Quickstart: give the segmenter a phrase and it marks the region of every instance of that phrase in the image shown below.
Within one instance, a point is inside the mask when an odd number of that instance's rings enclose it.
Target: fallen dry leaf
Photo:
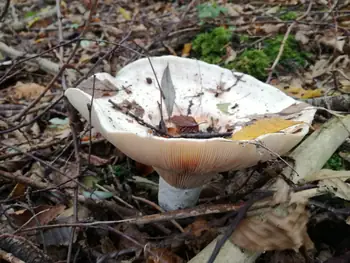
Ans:
[[[319,89],[307,89],[307,90],[301,87],[295,87],[291,86],[282,90],[290,96],[295,98],[304,99],[316,98],[317,97],[323,96],[324,92],[323,90]]]
[[[45,225],[50,222],[54,219],[64,211],[65,207],[64,205],[48,206],[50,205],[42,205],[38,206],[33,208],[33,209],[35,213],[36,217],[36,218],[40,224],[41,225]],[[8,215],[13,221],[17,226],[21,226],[26,223],[26,227],[33,227],[37,225],[37,221],[34,219],[33,214],[30,210],[26,209],[22,209],[11,213],[8,213]],[[27,221],[30,220],[29,222]]]
[[[342,53],[343,53],[343,49],[346,42],[346,37],[335,35],[337,34],[333,31],[335,30],[329,30],[323,33],[325,34],[319,38],[318,41],[320,43],[325,45],[326,46],[331,47]]]
[[[203,232],[212,230],[212,228],[211,228],[206,220],[202,218],[197,218],[193,223],[189,225],[184,229],[186,233],[190,233],[195,236],[198,237],[202,236]]]
[[[23,184],[19,183],[17,183],[11,192],[8,197],[11,198],[15,198],[20,196],[24,196],[24,194],[27,188],[27,186]]]
[[[190,116],[178,115],[172,117],[166,122],[169,134],[173,135],[177,135],[183,133],[199,132],[199,128],[198,124],[194,118]]]
[[[256,121],[252,124],[244,127],[240,130],[232,135],[231,139],[234,140],[251,140],[256,138],[262,135],[278,132],[289,127],[302,123],[302,122],[298,121],[284,120],[286,119],[278,118],[271,118],[267,119],[261,119]]]
[[[241,222],[236,230],[231,237],[232,242],[242,248],[252,251],[267,251],[272,250],[299,249],[302,245],[309,249],[313,247],[313,245],[307,233],[307,229],[306,225],[308,221],[309,215],[306,209],[306,204],[302,203],[295,203],[287,206],[281,205],[261,215],[248,217]]]
[[[33,100],[37,98],[45,89],[45,87],[35,83],[27,83],[17,82],[15,86],[11,88],[10,95],[13,99],[18,100],[22,99],[29,100]],[[45,93],[50,95],[50,92]]]
[[[333,194],[338,197],[350,201],[350,185],[345,181],[350,178],[350,171],[336,171],[328,169],[323,169],[315,173],[304,178],[305,182],[319,181],[318,184],[320,190],[328,192]]]
[[[183,263],[184,261],[184,260],[172,252],[168,249],[164,248],[155,248],[150,250],[153,252],[149,255],[146,262],[149,263]]]

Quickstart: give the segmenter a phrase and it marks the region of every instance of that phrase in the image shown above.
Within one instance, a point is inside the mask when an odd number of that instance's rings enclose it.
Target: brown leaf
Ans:
[[[41,225],[45,225],[52,221],[54,219],[60,214],[64,211],[65,207],[64,205],[48,206],[50,205],[41,205],[34,208],[33,209],[35,213],[37,219],[36,221],[35,218],[34,220],[33,214],[30,210],[26,209],[15,211],[17,212],[9,213],[8,215],[13,221],[16,225],[21,226],[26,223],[26,227],[33,227],[37,225],[37,220],[40,224]],[[30,220],[30,222],[27,221]]]
[[[231,237],[232,242],[242,248],[254,251],[283,250],[288,249],[298,249],[304,245],[307,249],[312,247],[313,245],[307,233],[306,225],[308,221],[309,215],[305,208],[307,206],[303,203],[295,203],[286,207],[281,205],[275,209],[271,209],[270,212],[262,215],[252,216],[243,220]]]
[[[189,225],[184,229],[186,233],[190,233],[195,236],[198,237],[202,236],[203,232],[208,231],[209,231],[213,228],[211,228],[206,220],[202,218],[197,218],[193,223]]]
[[[24,83],[18,82],[15,86],[11,88],[9,93],[11,98],[17,100],[23,99],[28,100],[33,100],[37,98],[45,89],[46,88],[42,86],[35,83]],[[50,92],[45,93],[50,95]]]
[[[190,116],[177,115],[170,118],[170,120],[169,120],[171,124],[175,125],[176,129],[176,131],[178,134],[185,133],[194,133],[199,132],[199,128],[198,124],[194,118]]]
[[[8,197],[11,198],[20,197],[18,196],[23,196],[25,192],[26,188],[27,189],[26,185],[19,183],[17,183]]]
[[[165,248],[155,248],[151,250],[152,252],[153,253],[149,255],[147,259],[147,263],[183,263],[184,261],[184,260],[169,250]]]

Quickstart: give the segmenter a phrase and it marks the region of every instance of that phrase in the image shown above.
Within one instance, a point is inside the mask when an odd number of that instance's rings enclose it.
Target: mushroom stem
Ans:
[[[158,200],[159,204],[164,210],[169,211],[174,210],[191,207],[195,206],[199,198],[200,193],[202,189],[201,187],[187,189],[183,189],[174,187],[169,184],[160,176],[159,181],[159,185]]]

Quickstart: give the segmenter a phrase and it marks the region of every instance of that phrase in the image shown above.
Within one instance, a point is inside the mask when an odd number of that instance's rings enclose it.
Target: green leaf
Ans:
[[[85,198],[88,198],[96,200],[101,200],[111,198],[114,194],[112,192],[96,191],[91,192],[85,191],[82,192],[82,193]]]
[[[27,18],[34,16],[38,13],[33,11],[32,11],[28,11],[30,12],[25,13],[24,17]]]
[[[82,182],[85,186],[89,188],[93,188],[95,185],[96,184],[100,181],[100,179],[94,176],[85,176],[84,178],[83,176]]]
[[[228,106],[229,107],[231,103],[219,103],[221,104],[216,104],[217,108],[224,113],[229,114],[228,110]]]

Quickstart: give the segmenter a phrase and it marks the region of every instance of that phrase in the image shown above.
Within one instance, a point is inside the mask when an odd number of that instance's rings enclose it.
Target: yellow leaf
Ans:
[[[302,99],[306,99],[318,97],[323,96],[324,91],[320,89],[307,89],[307,90],[301,87],[295,87],[291,86],[287,88],[279,88],[283,91],[290,96],[296,98]]]
[[[186,57],[189,56],[192,46],[192,43],[188,43],[184,44],[184,46],[182,52],[182,57]]]
[[[39,17],[35,17],[33,20],[29,21],[27,25],[29,29],[30,28],[36,23],[36,22],[40,20],[40,18]]]
[[[284,120],[286,119],[276,118],[271,118],[267,119],[261,119],[248,126],[244,127],[240,130],[232,135],[231,139],[234,140],[251,140],[265,134],[274,133],[295,125],[302,123],[303,122],[298,121]]]
[[[126,11],[124,8],[120,7],[119,10],[119,11],[122,15],[125,20],[131,20],[130,12]]]

